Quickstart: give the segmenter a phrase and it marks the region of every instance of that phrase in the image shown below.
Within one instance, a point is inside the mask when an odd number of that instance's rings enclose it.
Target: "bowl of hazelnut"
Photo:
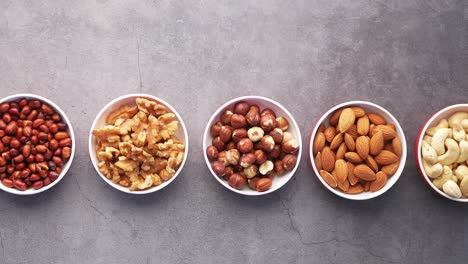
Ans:
[[[108,103],[98,114],[92,125],[89,135],[89,152],[91,160],[97,172],[104,181],[114,188],[120,191],[133,194],[145,194],[155,192],[167,186],[180,174],[187,158],[188,150],[188,134],[183,120],[173,107],[163,100],[154,96],[145,94],[129,94],[117,98]]]
[[[65,113],[53,102],[43,97],[32,94],[15,94],[0,100],[0,175],[1,182],[0,189],[18,195],[32,195],[48,190],[57,184],[64,176],[70,168],[75,153],[75,140],[72,125]]]
[[[231,100],[220,107],[209,120],[205,130],[203,144],[205,161],[210,171],[216,180],[229,190],[240,194],[252,196],[261,195],[273,192],[285,185],[292,177],[297,169],[301,156],[302,142],[299,128],[294,118],[284,106],[271,99],[259,96],[245,96]]]

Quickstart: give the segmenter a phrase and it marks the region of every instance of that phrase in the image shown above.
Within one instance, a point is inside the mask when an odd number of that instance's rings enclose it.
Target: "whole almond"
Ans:
[[[353,172],[356,177],[363,180],[367,181],[371,181],[375,180],[376,176],[373,170],[368,167],[368,166],[364,164],[360,164],[355,167]]]
[[[315,156],[318,152],[322,151],[323,147],[324,147],[326,142],[325,143],[325,139],[326,141],[324,133],[320,132],[316,135],[316,136],[314,140],[313,147],[313,153]]]
[[[335,150],[340,146],[343,141],[343,135],[344,134],[340,133],[336,135],[330,144],[330,149]]]
[[[385,185],[387,181],[388,177],[384,172],[380,171],[376,174],[376,179],[370,183],[370,192],[375,192],[383,188]]]
[[[349,194],[358,194],[363,192],[364,190],[363,186],[361,184],[357,184],[354,186],[350,186],[347,192]]]
[[[325,147],[322,152],[322,166],[323,170],[330,172],[333,171],[335,164],[335,154],[329,147]]]
[[[337,181],[336,179],[333,175],[328,172],[324,170],[320,170],[320,174],[322,178],[330,187],[335,188],[337,187]]]
[[[355,151],[355,142],[353,138],[350,134],[346,133],[344,135],[344,141],[346,145],[348,150],[351,151]]]
[[[390,140],[396,137],[396,132],[392,126],[386,125],[377,125],[373,130],[373,134],[377,133],[378,131],[382,131],[383,137],[385,141],[388,140]]]
[[[336,152],[336,159],[344,159],[344,156],[347,151],[347,148],[345,143],[343,142],[338,148]]]
[[[378,165],[372,157],[372,156],[369,155],[365,160],[365,162],[373,171],[377,173],[379,171],[379,167]]]
[[[367,115],[363,115],[365,116],[360,117],[357,122],[357,133],[360,135],[366,135],[369,133],[369,129],[370,125],[369,120]]]
[[[337,182],[338,188],[344,192],[347,192],[348,191],[350,187],[350,182],[349,184],[348,180],[346,180],[342,182],[339,181]]]
[[[358,118],[359,118],[365,115],[366,113],[364,109],[362,107],[354,106],[355,107],[351,107],[351,108],[353,111],[357,119]]]
[[[323,132],[324,132],[325,128],[326,128],[324,124],[322,123],[319,127],[317,131],[318,133]]]
[[[361,136],[357,138],[356,143],[356,151],[363,160],[367,158],[369,154],[369,138],[366,136]]]
[[[318,171],[322,170],[322,161],[321,152],[318,152],[315,158],[315,164],[317,168],[317,170],[320,170]]]
[[[363,184],[364,192],[368,192],[370,189],[371,182],[369,181],[368,181]]]
[[[397,171],[400,163],[398,160],[397,162],[387,165],[383,166],[381,169],[381,171],[385,173],[386,175],[390,177],[391,176]]]
[[[369,147],[369,151],[371,155],[378,155],[383,148],[384,146],[384,142],[383,135],[382,131],[376,131],[378,132],[374,133],[370,140]]]
[[[356,185],[359,181],[359,179],[354,175],[354,171],[355,165],[353,163],[349,162],[347,162],[348,170],[348,179],[349,183],[353,186]]]
[[[327,127],[324,132],[325,137],[327,142],[332,142],[332,141],[334,138],[336,134],[336,130],[335,128],[330,126],[331,127]]]
[[[378,165],[388,165],[397,162],[399,159],[399,157],[392,152],[386,150],[382,150],[378,155],[374,157],[375,161]]]
[[[394,153],[399,157],[401,157],[402,152],[402,148],[400,139],[397,137],[395,137],[392,141],[392,145]]]
[[[347,180],[348,174],[348,167],[346,161],[345,161],[341,159],[337,159],[335,163],[335,170],[337,178],[339,182],[343,182]]]
[[[380,115],[375,113],[369,113],[368,116],[370,122],[376,125],[385,125],[386,123],[385,119]]]
[[[357,131],[357,127],[354,123],[347,131],[348,134],[351,135],[354,140],[356,140],[359,135],[358,135]]]
[[[354,152],[348,152],[345,154],[345,158],[346,160],[355,164],[361,163],[362,161],[362,160],[358,153]]]
[[[345,132],[354,124],[355,120],[355,116],[354,111],[350,108],[346,108],[341,112],[337,127],[340,132],[343,133]]]
[[[339,109],[335,111],[332,115],[329,121],[330,125],[335,126],[337,125],[342,111],[342,109]]]

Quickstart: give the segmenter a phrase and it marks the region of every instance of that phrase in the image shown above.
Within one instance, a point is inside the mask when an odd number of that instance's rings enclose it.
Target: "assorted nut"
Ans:
[[[21,191],[24,191],[30,188],[37,190],[46,186],[57,180],[61,172],[63,167],[70,158],[72,150],[72,140],[69,135],[68,126],[54,108],[46,103],[35,99],[24,99],[26,98],[15,101],[5,102],[0,105],[0,178],[3,185],[10,188],[14,188]]]
[[[388,180],[398,169],[402,152],[401,143],[393,124],[387,124],[385,118],[375,113],[367,113],[362,107],[355,106],[336,110],[331,116],[328,127],[321,123],[313,142],[313,147],[314,162],[323,180],[330,186],[349,194],[358,194],[364,192],[375,192],[383,188]]]
[[[435,127],[428,128],[421,144],[422,162],[424,171],[432,181],[433,185],[451,197],[456,199],[463,198],[468,198],[468,112],[457,112],[446,119],[442,119]]]
[[[97,141],[96,148],[96,155],[99,162],[98,166],[101,173],[114,183],[127,187],[132,191],[144,190],[159,185],[173,177],[183,160],[186,145],[174,135],[179,128],[179,123],[176,119],[176,115],[168,110],[165,106],[154,101],[143,98],[137,98],[134,105],[126,105],[109,114],[106,120],[106,126],[92,130]],[[217,135],[217,146],[224,148],[225,144],[219,135],[221,131],[222,124],[211,131]],[[212,158],[221,156],[217,147],[211,147],[207,154]],[[213,170],[224,173],[224,163],[213,164]],[[230,160],[234,162],[235,156],[231,152]]]
[[[227,181],[231,187],[240,190],[247,186],[251,189],[260,192],[264,192],[271,188],[274,176],[280,176],[295,168],[297,161],[297,154],[299,150],[299,143],[288,130],[289,126],[287,119],[281,116],[277,117],[275,112],[267,108],[262,110],[256,105],[251,105],[245,102],[237,102],[232,109],[227,109],[221,114],[220,119],[211,126],[210,133],[213,138],[212,143],[206,150],[206,154],[211,163],[213,172]]]

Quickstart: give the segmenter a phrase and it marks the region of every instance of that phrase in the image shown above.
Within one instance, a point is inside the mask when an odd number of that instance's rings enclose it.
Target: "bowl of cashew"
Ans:
[[[468,104],[458,104],[444,108],[432,116],[425,124],[420,131],[416,143],[416,157],[420,173],[425,182],[436,192],[447,199],[460,202],[468,202]]]

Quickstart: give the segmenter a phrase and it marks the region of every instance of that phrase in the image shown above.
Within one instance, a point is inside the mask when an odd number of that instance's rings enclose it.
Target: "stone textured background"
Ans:
[[[246,1],[208,0],[48,1],[0,0],[0,97],[20,92],[30,92],[48,97],[63,108],[75,126],[78,148],[72,168],[60,184],[45,193],[32,197],[20,197],[0,192],[0,263],[336,263],[463,263],[468,257],[468,210],[464,204],[454,203],[437,196],[419,179],[413,154],[415,138],[420,127],[431,114],[445,106],[468,102],[468,1],[410,0],[380,1],[333,0],[266,0]],[[322,187],[307,164],[307,155],[303,155],[301,166],[292,181],[276,193],[262,197],[245,197],[229,192],[212,178],[202,158],[202,133],[211,114],[224,102],[235,97],[250,94],[267,96],[284,104],[299,121],[305,144],[312,126],[321,114],[338,103],[356,99],[369,100],[390,109],[405,129],[409,150],[406,168],[399,182],[386,194],[372,201],[354,202],[339,198]],[[178,109],[187,124],[191,142],[189,159],[183,172],[167,189],[151,195],[133,196],[115,191],[98,177],[88,158],[87,139],[90,126],[100,108],[116,96],[134,92],[150,93],[165,99]]]

